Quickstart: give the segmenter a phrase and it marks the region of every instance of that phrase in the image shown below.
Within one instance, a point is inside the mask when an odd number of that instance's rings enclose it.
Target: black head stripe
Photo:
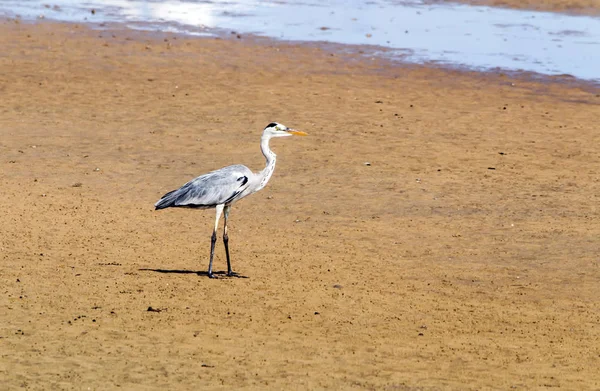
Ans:
[[[273,123],[268,124],[266,127],[266,128],[275,127],[279,124],[273,122]]]

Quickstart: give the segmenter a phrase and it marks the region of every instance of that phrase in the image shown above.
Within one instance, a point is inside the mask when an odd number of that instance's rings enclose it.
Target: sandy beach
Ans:
[[[600,3],[595,0],[460,0],[457,2],[474,5],[478,5],[494,7],[499,7],[539,11],[546,12],[556,12],[583,15],[597,16],[600,15]],[[448,1],[442,0],[431,0],[432,3],[442,3]]]
[[[0,183],[3,191],[0,200],[0,381],[6,389],[165,390],[220,389],[527,390],[538,389],[591,390],[600,388],[599,151],[600,89],[568,79],[454,71],[421,66],[403,66],[315,47],[248,39],[200,39],[107,27],[97,31],[82,25],[43,22],[35,24],[6,20],[0,23]],[[164,194],[198,175],[231,164],[242,163],[257,171],[265,166],[258,144],[263,127],[273,120],[307,132],[309,137],[272,140],[279,163],[267,188],[233,206],[229,232],[233,266],[245,278],[205,277],[214,212],[177,209],[154,211],[153,204]],[[226,271],[224,250],[219,237],[214,270]]]

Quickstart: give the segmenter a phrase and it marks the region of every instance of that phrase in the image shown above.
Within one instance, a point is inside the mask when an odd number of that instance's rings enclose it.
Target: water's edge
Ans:
[[[230,1],[216,0],[210,2],[160,1],[147,3],[136,0],[90,0],[83,7],[68,0],[50,6],[36,0],[22,2],[0,0],[0,18],[20,18],[25,21],[44,19],[88,24],[95,28],[103,28],[115,24],[138,30],[157,31],[201,37],[231,37],[231,31],[248,36],[269,38],[277,41],[341,46],[350,52],[361,52],[397,62],[419,64],[444,68],[499,72],[515,75],[522,74],[542,80],[571,82],[575,80],[590,85],[600,85],[600,51],[600,18],[537,12],[517,11],[460,5],[425,5],[419,0],[399,2],[387,0],[360,2],[352,8],[343,7],[335,0],[327,7],[309,3],[269,3],[247,0]],[[281,23],[287,20],[295,23]]]

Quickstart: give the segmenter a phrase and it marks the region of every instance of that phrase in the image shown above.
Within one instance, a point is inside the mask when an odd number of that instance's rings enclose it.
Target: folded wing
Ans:
[[[202,175],[192,180],[181,187],[164,195],[155,205],[156,210],[171,207],[210,208],[222,204],[227,204],[233,202],[249,185],[249,179],[253,174],[248,168],[242,165],[234,165]]]

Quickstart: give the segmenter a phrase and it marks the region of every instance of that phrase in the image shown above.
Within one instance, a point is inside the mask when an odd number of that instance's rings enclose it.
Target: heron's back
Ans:
[[[190,181],[178,189],[166,193],[155,205],[156,210],[170,207],[207,208],[211,208],[217,205],[230,203],[238,199],[243,191],[246,190],[249,184],[249,180],[254,174],[246,167],[242,165],[232,165],[200,176]]]

